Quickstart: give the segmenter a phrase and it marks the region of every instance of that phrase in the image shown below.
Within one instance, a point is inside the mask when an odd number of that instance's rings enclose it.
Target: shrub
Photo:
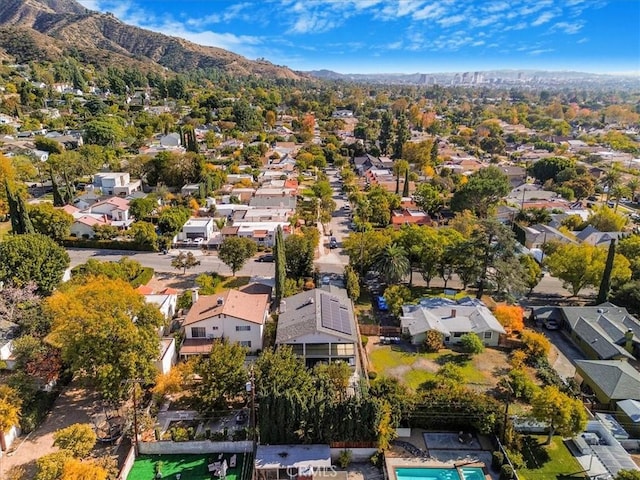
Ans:
[[[173,441],[177,442],[181,442],[188,441],[189,437],[187,429],[183,427],[175,427],[171,429],[171,437]]]
[[[473,332],[465,334],[460,338],[460,343],[464,351],[470,354],[476,354],[480,353],[484,351],[484,345],[482,341],[478,335]]]
[[[348,466],[351,462],[352,458],[352,454],[351,450],[349,450],[345,449],[340,452],[338,459],[338,463],[341,468],[347,468]]]
[[[499,471],[504,462],[504,456],[502,452],[500,451],[496,451],[492,452],[492,459],[491,466],[495,471]]]
[[[524,345],[524,349],[529,359],[534,359],[547,357],[549,353],[551,345],[549,339],[543,334],[531,331],[522,331],[521,338]]]
[[[366,347],[368,343],[369,338],[366,336],[362,335],[361,338],[361,342],[363,347]]]
[[[514,473],[513,469],[510,465],[506,464],[502,466],[500,472],[500,480],[512,480],[514,475]]]
[[[369,371],[368,374],[368,378],[371,380],[375,380],[377,377],[377,373],[374,371]]]
[[[437,353],[443,346],[444,337],[443,334],[435,330],[430,330],[426,332],[425,339],[423,345],[425,351],[431,353]]]
[[[520,369],[514,369],[509,372],[509,382],[513,390],[515,398],[525,400],[523,401],[529,402],[532,398],[537,389],[537,385],[529,379],[526,373]]]
[[[142,272],[129,282],[134,289],[142,285],[146,285],[152,278],[154,274],[154,269],[150,267],[143,267]]]
[[[511,463],[516,470],[524,468],[527,465],[521,453],[511,449],[507,449],[506,451],[509,459]]]

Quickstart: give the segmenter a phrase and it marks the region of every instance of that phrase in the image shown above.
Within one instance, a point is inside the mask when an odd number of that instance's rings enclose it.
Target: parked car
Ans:
[[[377,296],[376,299],[377,306],[378,310],[383,311],[388,311],[388,305],[386,299],[382,296]]]
[[[266,254],[261,256],[256,259],[257,262],[266,262],[271,263],[275,262],[275,258],[273,254]]]
[[[337,243],[337,239],[334,237],[330,237],[329,244],[329,248],[332,249],[337,248],[338,244]]]
[[[552,319],[548,319],[544,321],[544,325],[546,329],[551,330],[557,330],[559,329],[559,325],[557,321]]]

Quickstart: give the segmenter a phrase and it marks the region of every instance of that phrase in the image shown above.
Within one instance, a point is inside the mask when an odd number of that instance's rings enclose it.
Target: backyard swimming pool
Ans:
[[[476,467],[448,468],[426,467],[420,468],[395,468],[397,480],[484,480],[485,476],[482,468]]]

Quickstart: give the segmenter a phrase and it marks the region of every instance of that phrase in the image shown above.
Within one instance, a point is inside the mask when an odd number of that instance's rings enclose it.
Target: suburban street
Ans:
[[[326,174],[333,190],[333,199],[336,203],[336,208],[324,236],[321,236],[321,241],[319,247],[319,258],[314,262],[320,271],[324,273],[342,274],[344,270],[344,266],[348,264],[349,260],[348,256],[342,252],[342,241],[349,235],[350,231],[349,227],[351,210],[346,210],[345,206],[348,202],[341,190],[342,184],[340,180],[337,176],[337,170],[327,170]],[[329,241],[330,237],[329,233],[330,231],[337,240],[338,248],[334,249],[329,249]]]
[[[171,266],[171,261],[181,251],[177,249],[171,249],[167,255],[156,252],[144,252],[112,250],[78,249],[67,249],[71,259],[71,268],[86,262],[90,258],[102,261],[116,261],[125,256],[135,260],[146,267],[152,267],[157,272],[179,274],[183,272]],[[223,275],[231,275],[231,270],[218,259],[217,253],[211,252],[206,254],[198,249],[183,250],[190,251],[200,260],[200,265],[188,270],[188,274],[197,274],[207,272],[217,272]],[[251,259],[249,259],[243,268],[237,272],[236,276],[267,276],[272,277],[274,273],[274,264],[254,261],[260,254]]]

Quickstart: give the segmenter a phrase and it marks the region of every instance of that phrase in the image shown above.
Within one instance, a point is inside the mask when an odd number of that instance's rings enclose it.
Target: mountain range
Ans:
[[[224,49],[198,45],[180,38],[172,37],[123,23],[111,14],[92,11],[73,0],[1,0],[0,5],[0,59],[11,57],[19,63],[37,60],[55,60],[71,53],[83,62],[102,66],[115,65],[130,65],[144,70],[164,68],[180,73],[200,68],[216,68],[234,75],[254,75],[262,77],[298,80],[305,76],[286,67],[275,65],[267,61],[253,61]]]

